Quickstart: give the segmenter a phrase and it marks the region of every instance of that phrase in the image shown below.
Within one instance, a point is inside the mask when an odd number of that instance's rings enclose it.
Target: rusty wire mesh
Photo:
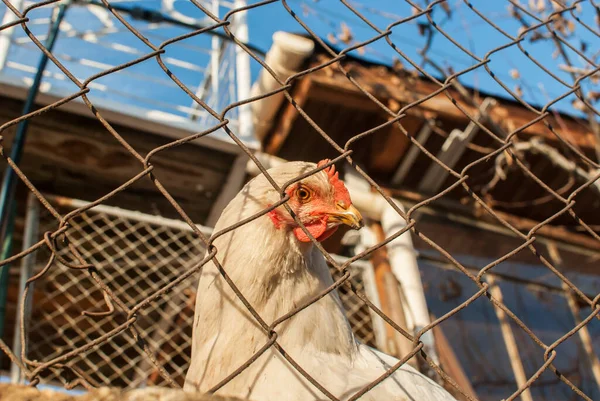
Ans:
[[[418,353],[447,384],[471,399],[423,350],[422,335],[468,306],[475,300],[486,297],[534,342],[546,361],[508,399],[516,399],[546,371],[551,371],[579,397],[591,400],[577,385],[555,368],[556,348],[591,321],[598,313],[600,294],[593,298],[585,294],[539,251],[536,233],[559,216],[568,215],[588,234],[600,242],[600,236],[577,216],[573,208],[580,192],[595,185],[600,176],[600,165],[571,144],[560,130],[546,121],[552,105],[571,94],[579,99],[589,117],[590,130],[597,130],[596,118],[598,111],[582,90],[582,83],[600,70],[596,63],[556,32],[559,23],[568,17],[597,37],[600,33],[577,17],[577,7],[582,1],[567,3],[553,1],[553,11],[542,18],[517,1],[507,1],[515,8],[517,16],[526,15],[535,22],[524,26],[517,35],[507,32],[468,1],[464,1],[482,20],[506,38],[506,43],[482,56],[473,53],[457,41],[431,18],[433,10],[451,6],[446,0],[427,1],[425,6],[406,0],[415,9],[412,15],[397,20],[385,27],[376,26],[351,1],[341,0],[342,4],[373,30],[373,37],[338,52],[329,47],[284,0],[266,0],[235,9],[220,18],[198,1],[189,1],[213,21],[211,25],[165,41],[157,45],[140,33],[106,0],[101,2],[136,38],[147,46],[147,53],[136,59],[104,71],[81,81],[48,52],[28,27],[28,15],[33,10],[58,4],[60,0],[48,0],[33,4],[21,12],[14,8],[9,0],[2,0],[18,17],[10,26],[19,25],[40,50],[47,53],[50,59],[79,90],[61,100],[0,126],[0,133],[23,121],[74,100],[80,98],[104,127],[139,163],[139,174],[90,204],[63,214],[38,191],[3,150],[2,156],[57,222],[57,228],[44,232],[43,238],[29,249],[2,261],[2,265],[12,263],[37,250],[45,249],[49,254],[46,267],[29,280],[29,286],[55,270],[58,261],[67,268],[63,274],[86,274],[106,299],[106,312],[94,312],[95,320],[110,315],[117,309],[125,316],[118,324],[99,337],[65,347],[64,352],[38,360],[16,357],[3,342],[2,349],[22,368],[33,383],[52,370],[70,370],[80,384],[93,385],[94,381],[74,366],[73,361],[98,346],[120,338],[139,347],[164,381],[171,385],[177,385],[169,371],[157,360],[151,339],[142,335],[142,316],[160,298],[195,274],[210,260],[216,263],[219,251],[211,245],[215,238],[239,227],[241,222],[209,238],[196,226],[153,174],[152,157],[158,153],[222,129],[248,156],[281,194],[281,201],[251,218],[256,219],[286,202],[285,188],[278,187],[249,148],[229,125],[228,115],[232,110],[281,92],[301,115],[340,155],[307,176],[345,159],[406,220],[407,226],[392,236],[342,263],[335,260],[306,232],[328,260],[341,274],[330,291],[349,282],[351,264],[390,242],[408,230],[435,250],[479,288],[469,298],[412,336],[381,312],[361,291],[352,290],[373,311],[413,343],[413,350],[390,369],[395,370]],[[103,273],[104,269],[87,256],[74,241],[64,241],[75,228],[75,220],[84,218],[86,212],[147,175],[190,227],[199,246],[211,250],[203,259],[193,260],[184,273],[135,299],[131,299],[116,290],[114,282]],[[213,126],[207,130],[160,147],[145,155],[140,154],[119,135],[89,100],[90,84],[99,78],[142,62],[156,62],[169,78],[194,101],[213,117]],[[260,64],[281,86],[277,89],[265,94],[231,103],[221,110],[214,110],[180,81],[163,60],[165,48],[174,43],[218,28],[222,29],[233,42]],[[583,320],[551,344],[544,343],[502,302],[490,295],[486,272],[522,251],[530,252],[590,309]],[[421,208],[442,197],[457,187],[462,187],[483,210],[520,239],[522,244],[474,273],[418,229],[415,213]],[[377,183],[353,161],[353,146],[359,140],[391,124],[397,124],[414,145],[456,179],[452,185],[403,212]],[[341,146],[334,141],[297,105],[289,91],[296,80],[330,66],[339,69],[353,85],[389,116],[389,121],[353,137]],[[256,52],[236,38],[230,27],[237,13],[265,6],[271,3],[279,3],[329,55],[328,61],[295,74],[283,82]],[[401,125],[408,111],[439,94],[447,95],[459,110],[495,141],[497,147],[459,171],[454,171],[433,155]],[[473,167],[502,154],[507,155],[522,172],[543,187],[548,195],[562,204],[562,209],[524,233],[496,212],[468,183],[469,172]],[[394,111],[375,97],[344,68],[343,61],[348,53],[379,40],[388,42],[389,50],[411,65],[424,78],[438,87],[434,92]],[[514,149],[518,135],[528,127],[541,121],[589,173],[584,181],[567,195],[558,192],[536,177]],[[457,79],[474,70],[484,71],[511,96],[537,117],[509,132],[482,123],[457,101],[450,89],[463,89]],[[443,35],[475,63],[472,67],[450,73],[441,68],[436,78],[411,59],[393,42],[390,35],[394,28],[421,17],[428,18],[428,32]],[[517,47],[533,62],[569,89],[540,108],[533,107],[492,72],[488,65],[491,56],[509,47]],[[587,71],[572,74],[572,83],[562,80],[520,47],[523,40],[541,30],[548,30],[559,47],[567,47],[591,66]],[[255,311],[250,310],[269,338],[265,345],[279,349],[276,336],[277,327],[265,323]],[[305,377],[331,400],[337,399],[318,378]],[[385,379],[383,374],[379,379],[360,390],[350,399],[356,399]],[[476,99],[463,91],[461,95],[478,107]],[[250,365],[250,361],[231,374],[232,378]],[[238,297],[243,299],[243,294],[229,282]],[[283,321],[298,313],[299,309],[285,315]],[[289,186],[305,177],[301,176],[290,182]],[[316,294],[309,303],[315,302],[320,294]],[[596,11],[599,7],[590,1]]]
[[[111,283],[114,294],[130,304],[136,304],[174,280],[184,271],[190,269],[206,250],[189,226],[177,220],[166,219],[112,207],[103,207],[87,210],[71,219],[68,239],[85,259],[102,271],[103,280]],[[85,271],[73,272],[63,264],[59,263],[36,281],[32,296],[35,301],[27,321],[27,357],[34,360],[53,358],[115,328],[122,317],[114,314],[92,319],[81,312],[96,310],[95,300],[102,299],[102,293]],[[197,272],[166,297],[140,313],[136,324],[140,334],[156,352],[156,358],[177,384],[182,385],[190,362],[192,326],[194,312],[195,288],[198,277]],[[116,336],[87,353],[85,358],[77,358],[72,365],[93,383],[110,383],[116,387],[137,388],[149,382],[159,385],[166,384],[131,336]],[[362,302],[347,292],[340,297],[347,312],[347,317],[358,339],[375,346],[372,318]],[[56,221],[47,210],[42,210],[38,218],[38,233],[51,232],[56,229]],[[58,203],[51,197],[51,204],[63,214],[87,203],[82,201],[62,198]],[[350,280],[357,289],[364,290],[364,267],[352,266]],[[45,382],[64,382],[64,370],[48,370],[41,375]],[[38,272],[51,255],[48,249],[42,249],[37,252],[34,272]],[[62,248],[57,254],[68,258],[68,248]],[[201,227],[202,232],[209,236],[211,230]],[[377,294],[367,290],[371,298],[377,298]],[[332,274],[338,273],[332,267]]]

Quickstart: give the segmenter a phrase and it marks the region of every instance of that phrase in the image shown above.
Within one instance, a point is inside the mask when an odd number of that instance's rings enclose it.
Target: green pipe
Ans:
[[[0,191],[0,242],[2,246],[0,260],[4,260],[10,257],[13,239],[14,222],[16,215],[15,192],[16,192],[17,176],[11,167],[7,165]],[[39,88],[49,59],[44,52],[39,61],[37,70],[22,111],[22,115],[30,113],[34,107]],[[0,268],[0,338],[2,338],[5,319],[5,314],[9,281],[9,265],[5,265]],[[28,118],[18,125],[10,156],[14,163],[18,166],[22,156],[29,122]],[[64,17],[67,7],[67,3],[60,5],[52,24],[45,46],[48,52],[52,52],[59,30],[60,24]]]
[[[0,278],[0,338],[3,336],[5,323],[6,307],[6,302],[8,293],[9,275],[9,270],[8,266],[1,267]],[[1,253],[1,258],[3,260],[10,256],[12,252],[13,239],[13,235],[11,235],[6,237],[2,244]],[[8,224],[8,231],[12,233],[14,228],[15,219],[11,218]],[[16,215],[16,205],[13,204],[11,212],[12,217]]]

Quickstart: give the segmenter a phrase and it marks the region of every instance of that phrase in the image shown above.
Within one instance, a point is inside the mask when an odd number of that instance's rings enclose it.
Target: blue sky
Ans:
[[[545,104],[549,97],[555,98],[568,89],[538,67],[515,46],[501,51],[491,57],[490,69],[512,89],[519,84],[526,100],[536,104]],[[439,5],[433,15],[433,20],[462,46],[481,58],[489,51],[510,41],[469,9],[463,1],[450,0],[453,12],[449,19]],[[296,11],[297,15],[317,33],[324,37],[341,32],[340,26],[343,22],[349,27],[356,41],[363,41],[376,35],[375,31],[338,1],[291,0],[288,4]],[[295,32],[305,32],[278,2],[249,12],[249,23],[252,41],[263,47],[269,47],[272,31],[287,30]],[[348,2],[381,29],[397,20],[411,15],[412,7],[406,1],[379,0],[375,1]],[[438,64],[459,71],[474,65],[476,61],[438,33],[434,38],[429,55]],[[416,63],[423,62],[417,50],[423,47],[426,38],[418,33],[418,24],[428,24],[428,19],[424,16],[393,28],[392,41]],[[473,0],[471,4],[506,31],[516,36],[521,25],[507,10],[508,1]],[[550,41],[525,42],[522,46],[534,57],[564,80],[572,82],[571,76],[557,67],[565,61],[553,58],[554,47]],[[509,96],[507,92],[494,81],[484,69],[480,68],[463,76],[460,80],[466,85],[499,95]],[[383,39],[367,47],[363,55],[353,52],[358,56],[388,64],[392,63],[394,57],[401,58]],[[579,49],[582,42],[587,42],[589,56],[597,51],[600,39],[576,23],[574,34],[567,40]],[[594,14],[592,7],[586,2],[578,15],[583,21],[598,29],[593,20]],[[569,55],[576,66],[585,67],[584,61],[573,52],[569,51]],[[560,109],[569,111],[571,98],[560,103]],[[520,79],[514,79],[511,75],[511,70],[519,71]],[[531,24],[532,20],[523,14]],[[404,65],[408,66],[406,60],[402,60]],[[341,42],[338,47],[346,47]],[[435,72],[429,67],[428,72]],[[548,32],[542,28],[541,33]],[[547,0],[547,8],[551,8]]]
[[[103,28],[101,18],[82,7],[72,7],[69,11],[55,50],[60,60],[80,78],[84,79],[109,67],[132,60],[148,52],[148,48],[128,31],[112,16],[107,17],[114,30],[92,40],[89,34]],[[105,102],[118,108],[124,106],[140,111],[151,109],[156,119],[166,118],[177,124],[193,111],[192,101],[161,71],[154,58],[115,74],[95,80],[90,97],[93,101]],[[536,105],[542,105],[566,92],[567,88],[534,64],[514,45],[491,56],[490,70],[511,89],[520,88],[526,101]],[[338,50],[348,46],[339,39],[345,25],[353,37],[352,43],[374,37],[377,33],[338,0],[288,0],[287,5],[319,36],[335,40]],[[476,56],[482,58],[489,51],[510,41],[478,16],[462,0],[450,0],[452,14],[449,18],[441,7],[436,6],[432,18],[439,27]],[[171,71],[195,92],[206,72],[212,36],[203,34],[169,46],[164,57]],[[307,33],[279,1],[252,9],[248,13],[250,42],[261,49],[269,49],[273,33],[279,30]],[[0,79],[27,84],[31,80],[39,55],[20,28],[16,28],[14,38],[18,43],[11,48],[8,65],[0,74]],[[412,8],[408,2],[395,0],[347,1],[380,29],[397,20],[411,15]],[[478,62],[441,35],[436,32],[428,56],[443,68],[460,72]],[[423,16],[393,28],[392,40],[415,64],[423,63],[418,51],[425,44],[425,37],[419,33],[419,24],[428,25],[427,17]],[[474,7],[512,35],[517,35],[521,24],[508,12],[507,1],[472,0]],[[568,83],[573,83],[570,75],[558,68],[565,61],[554,57],[555,47],[549,40],[527,41],[522,46],[534,58]],[[234,65],[227,60],[220,66],[219,97],[208,98],[211,105],[218,111],[236,99],[229,83],[235,80]],[[492,94],[507,97],[511,96],[481,67],[460,77],[463,84]],[[187,32],[185,28],[153,24],[126,18],[155,44]],[[353,54],[379,63],[390,64],[397,58],[406,66],[411,67],[382,39]],[[586,55],[592,57],[599,48],[600,39],[576,21],[567,39],[576,48],[587,46]],[[64,95],[74,92],[76,87],[65,79],[55,66],[50,65],[45,90]],[[46,6],[31,12],[30,30],[41,37],[47,32],[47,19],[52,7]],[[113,4],[165,11],[165,0],[113,0]],[[202,20],[203,14],[187,1],[174,1],[175,10],[185,16]],[[597,29],[592,6],[584,2],[577,14],[585,23]],[[575,97],[571,96],[556,104],[555,109],[578,114],[571,104]],[[585,68],[586,62],[573,52],[566,50],[576,67]],[[251,67],[253,80],[257,77],[261,67],[253,61]],[[535,5],[546,4],[546,13],[551,10],[550,1],[534,0]],[[223,5],[219,10],[221,18],[229,9]],[[593,83],[587,82],[583,88],[594,90]],[[427,67],[428,72],[439,75],[433,68]],[[231,54],[234,48],[230,45],[225,51]],[[522,13],[529,24],[534,21]],[[540,33],[548,32],[542,27]]]

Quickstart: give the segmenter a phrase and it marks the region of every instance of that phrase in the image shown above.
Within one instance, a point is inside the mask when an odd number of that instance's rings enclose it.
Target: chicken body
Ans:
[[[331,285],[333,281],[324,257],[312,243],[303,240],[301,234],[294,234],[292,223],[282,226],[270,215],[264,215],[216,239],[217,258],[233,282],[265,322],[269,324]],[[347,399],[376,379],[397,362],[395,358],[378,352],[356,341],[337,294],[333,291],[276,327],[278,345],[304,370],[339,400]],[[199,282],[193,327],[192,360],[186,378],[184,390],[207,392],[245,363],[269,341],[268,336],[222,277],[214,263],[210,262],[203,269]],[[218,390],[217,394],[232,396],[258,401],[297,401],[328,400],[327,396],[301,375],[275,348],[271,347],[239,374]],[[444,389],[406,364],[359,399],[366,401],[455,401]],[[216,233],[272,205],[279,200],[279,195],[261,174],[248,183],[226,208],[215,227]],[[335,189],[330,175],[322,171],[301,181],[315,190],[320,199],[335,202]],[[312,163],[291,162],[268,171],[280,186],[292,178],[317,167]],[[303,214],[303,206],[298,202],[296,211],[292,199],[289,203],[299,217],[308,216],[306,221],[312,224],[309,214]],[[328,221],[327,229],[340,224]],[[287,212],[277,208],[281,216]]]

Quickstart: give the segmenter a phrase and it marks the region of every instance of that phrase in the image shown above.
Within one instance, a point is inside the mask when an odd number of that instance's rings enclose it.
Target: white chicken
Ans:
[[[324,257],[285,209],[282,205],[268,213],[216,239],[217,258],[233,282],[265,322],[270,324],[331,285],[333,281]],[[397,360],[356,341],[337,293],[333,291],[277,326],[277,342],[294,361],[337,399],[345,401],[386,372]],[[187,373],[184,390],[207,392],[248,360],[268,342],[268,336],[231,289],[211,261],[203,268],[198,288],[193,329],[191,365]],[[344,223],[358,230],[363,224],[361,215],[351,203],[349,193],[332,166],[289,186],[286,191],[290,198],[288,204],[316,240],[323,241]],[[298,372],[275,347],[271,347],[238,375],[218,390],[217,394],[239,397],[257,401],[297,401],[328,400],[327,396]],[[405,364],[359,399],[365,401],[456,401],[442,387],[409,366]],[[216,233],[278,202],[281,197],[262,174],[248,183],[224,210],[215,227]],[[292,179],[318,167],[314,163],[290,162],[267,171],[280,186]]]

